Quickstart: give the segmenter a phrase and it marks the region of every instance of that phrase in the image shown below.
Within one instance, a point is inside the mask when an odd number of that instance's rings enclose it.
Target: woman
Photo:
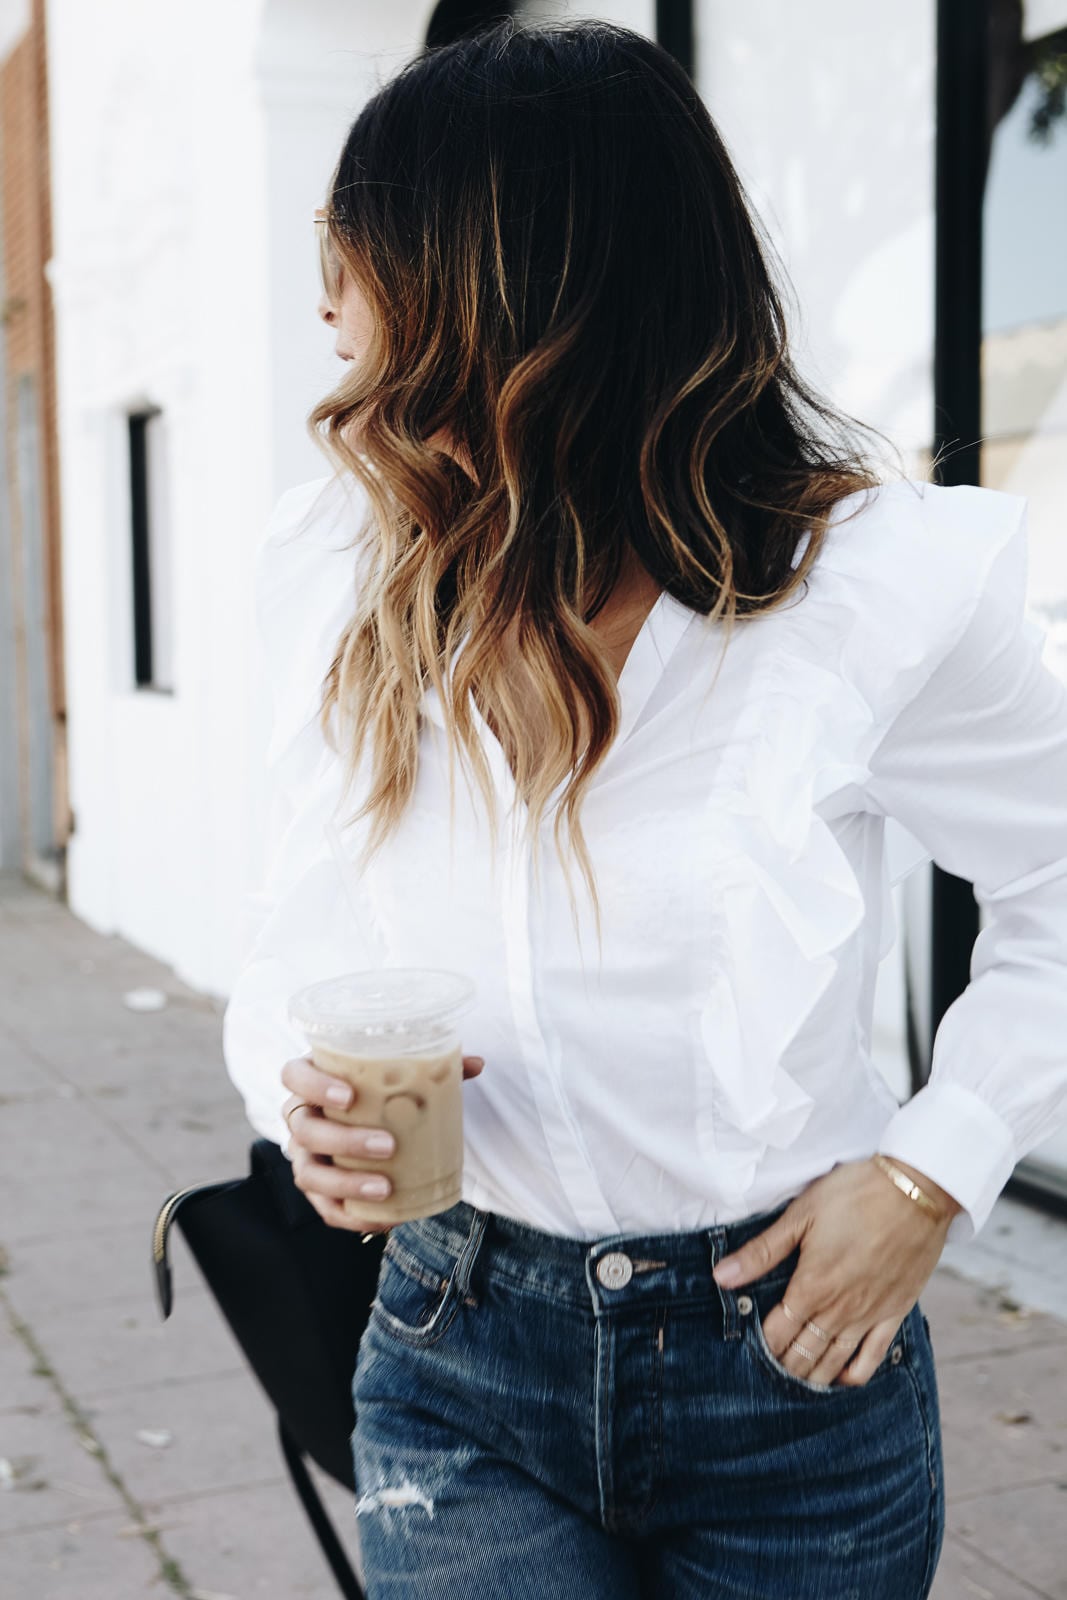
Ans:
[[[755,221],[709,115],[673,59],[640,35],[599,22],[524,29],[511,22],[415,59],[372,97],[350,130],[323,213],[324,315],[351,370],[310,419],[340,472],[283,496],[262,549],[257,604],[278,703],[271,762],[280,831],[258,933],[225,1015],[226,1062],[257,1129],[288,1146],[296,1182],[329,1225],[376,1231],[342,1205],[371,1189],[334,1157],[387,1160],[360,1130],[324,1116],[352,1090],[313,1067],[284,1010],[301,984],[374,961],[455,968],[476,978],[478,1006],[465,1020],[464,1199],[445,1213],[393,1226],[354,1378],[357,1515],[371,1600],[419,1596],[918,1600],[929,1593],[943,1538],[944,1494],[937,1383],[921,1295],[946,1241],[974,1235],[1020,1157],[1053,1130],[1067,1091],[1067,699],[1025,618],[1025,500],[877,473],[843,419],[799,380]],[[901,873],[930,857],[975,884],[987,914],[967,989],[940,1023],[930,1083],[901,1108],[870,1060],[873,978],[893,932],[888,889]]]

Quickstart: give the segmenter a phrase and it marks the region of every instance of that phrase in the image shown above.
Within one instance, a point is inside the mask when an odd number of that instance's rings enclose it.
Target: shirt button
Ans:
[[[623,1252],[610,1252],[601,1258],[596,1267],[596,1273],[599,1280],[606,1288],[623,1288],[630,1280],[633,1274],[631,1259]]]
[[[902,1346],[898,1344],[892,1348],[890,1354],[892,1364],[897,1364],[902,1359],[903,1353]]]
[[[747,1295],[740,1295],[737,1299],[737,1309],[743,1315],[747,1315],[752,1311],[753,1305],[753,1301],[751,1297]]]

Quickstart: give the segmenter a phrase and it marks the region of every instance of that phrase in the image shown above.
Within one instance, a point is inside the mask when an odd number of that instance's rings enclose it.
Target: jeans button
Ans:
[[[596,1273],[599,1280],[606,1288],[623,1288],[632,1278],[633,1268],[630,1259],[624,1252],[609,1252],[597,1262]]]
[[[737,1309],[743,1316],[751,1313],[753,1306],[753,1301],[751,1297],[747,1295],[740,1295],[737,1299]]]
[[[898,1364],[902,1358],[903,1354],[902,1346],[898,1344],[892,1347],[890,1354],[892,1364]]]

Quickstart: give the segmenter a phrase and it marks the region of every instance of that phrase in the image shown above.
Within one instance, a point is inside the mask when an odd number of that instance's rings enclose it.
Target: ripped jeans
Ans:
[[[818,1385],[788,1372],[768,1348],[761,1322],[784,1294],[800,1249],[759,1279],[731,1291],[714,1283],[710,1268],[786,1208],[691,1232],[617,1235],[591,1242],[555,1235],[461,1202],[441,1214],[392,1227],[353,1380],[356,1513],[369,1600],[866,1600],[926,1600],[944,1537],[944,1494],[938,1393],[928,1323],[917,1302],[905,1316],[879,1368],[864,1386]]]

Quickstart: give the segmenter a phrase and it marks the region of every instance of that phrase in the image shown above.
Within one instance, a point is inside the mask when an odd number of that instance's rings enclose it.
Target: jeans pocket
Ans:
[[[395,1229],[390,1235],[383,1252],[376,1294],[371,1306],[370,1319],[382,1332],[409,1345],[430,1345],[441,1337],[453,1319],[460,1301],[456,1288],[457,1258],[448,1272],[439,1272],[408,1251],[395,1237]]]
[[[834,1380],[822,1382],[799,1375],[788,1368],[769,1346],[763,1325],[764,1319],[782,1299],[787,1283],[755,1284],[747,1291],[753,1305],[747,1316],[746,1345],[758,1365],[779,1386],[787,1388],[806,1398],[824,1399],[832,1403],[839,1403],[848,1396],[860,1395],[872,1385],[877,1385],[897,1366],[905,1360],[907,1352],[904,1332],[899,1328],[878,1366],[864,1384],[843,1383]],[[821,1353],[826,1343],[808,1330],[801,1329],[794,1337],[800,1342]]]

